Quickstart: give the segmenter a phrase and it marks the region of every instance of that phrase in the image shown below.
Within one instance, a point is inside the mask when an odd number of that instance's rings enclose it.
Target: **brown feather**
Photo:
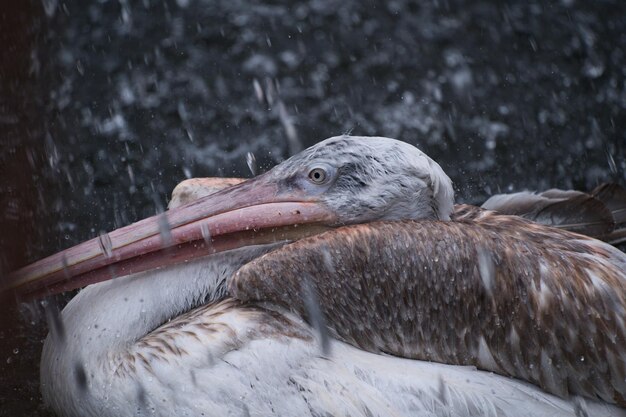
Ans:
[[[593,196],[603,202],[610,210],[616,224],[614,230],[600,237],[602,239],[614,245],[620,245],[626,243],[626,189],[618,184],[608,183],[596,187],[591,193]],[[623,250],[626,249],[622,246],[619,247]]]
[[[576,191],[568,191],[552,189],[539,194],[524,192],[509,194],[494,195],[483,204],[482,208],[496,211],[502,214],[515,215],[523,217],[541,224],[547,225],[595,237],[607,235],[614,230],[615,222],[611,211],[604,202],[591,195]]]
[[[118,377],[137,373],[137,363],[148,372],[153,372],[152,365],[159,362],[172,362],[189,355],[189,352],[182,347],[186,341],[186,346],[211,346],[223,352],[241,349],[253,340],[268,338],[296,338],[304,340],[311,340],[312,336],[306,327],[278,312],[231,298],[226,299],[201,306],[174,318],[150,332],[129,346],[127,350],[113,352],[110,360],[117,365],[114,372]],[[242,320],[251,322],[243,338],[223,317],[230,314],[239,316]]]
[[[617,225],[626,224],[626,189],[618,184],[612,183],[605,183],[595,188],[590,194],[604,203],[612,213],[614,220]]]
[[[513,216],[505,216],[461,205],[453,222],[424,221],[382,222],[344,227],[299,241],[258,258],[240,269],[231,282],[230,293],[241,300],[263,300],[278,303],[306,317],[303,280],[316,290],[321,309],[332,334],[346,342],[369,351],[451,364],[470,365],[526,380],[558,396],[580,395],[626,406],[626,259],[622,253],[603,243],[583,236],[544,226]]]

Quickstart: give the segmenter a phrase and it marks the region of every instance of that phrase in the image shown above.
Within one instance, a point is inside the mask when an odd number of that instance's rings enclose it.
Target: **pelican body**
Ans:
[[[580,235],[469,206],[454,207],[452,184],[439,165],[413,146],[392,139],[341,136],[322,141],[256,178],[199,195],[176,196],[168,213],[118,230],[16,271],[8,286],[21,294],[44,294],[91,283],[71,300],[54,322],[42,353],[41,376],[43,397],[59,416],[187,415],[525,416],[626,415],[626,269],[626,255],[606,243]]]

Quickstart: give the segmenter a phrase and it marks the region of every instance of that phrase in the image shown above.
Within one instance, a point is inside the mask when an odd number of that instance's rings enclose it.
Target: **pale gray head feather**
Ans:
[[[336,170],[333,182],[320,195],[320,199],[337,213],[343,223],[358,223],[376,220],[429,219],[449,220],[453,205],[453,190],[451,181],[438,164],[421,151],[410,144],[393,139],[381,137],[338,136],[327,139],[294,156],[273,169],[274,177],[287,178],[286,186],[302,186],[301,178],[305,178],[309,170],[317,166],[326,166]]]

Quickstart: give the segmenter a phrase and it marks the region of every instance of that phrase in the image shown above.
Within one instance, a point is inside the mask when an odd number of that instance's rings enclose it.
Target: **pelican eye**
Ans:
[[[308,176],[311,181],[315,184],[321,184],[325,183],[326,180],[328,175],[325,169],[319,167],[315,168],[314,168],[309,172]]]

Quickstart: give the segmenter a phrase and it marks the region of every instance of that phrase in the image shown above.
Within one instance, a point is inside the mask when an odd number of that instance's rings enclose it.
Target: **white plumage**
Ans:
[[[229,271],[234,257],[239,259],[240,254],[230,253],[90,286],[77,295],[62,312],[66,335],[62,341],[52,332],[46,341],[41,366],[44,400],[63,416],[124,416],[139,415],[162,416],[294,416],[315,415],[352,416],[418,416],[422,417],[467,416],[575,416],[579,406],[591,416],[618,416],[626,413],[616,407],[581,399],[567,401],[545,393],[530,384],[473,368],[410,360],[365,352],[337,341],[332,341],[330,354],[323,355],[314,331],[298,318],[282,312],[283,320],[276,320],[275,312],[259,307],[242,306],[230,299],[198,308],[190,316],[179,314],[198,302],[201,294],[220,279],[220,272]],[[84,370],[87,383],[83,387],[76,372]],[[166,340],[172,350],[163,347],[159,340]],[[160,329],[152,330],[164,321]]]

